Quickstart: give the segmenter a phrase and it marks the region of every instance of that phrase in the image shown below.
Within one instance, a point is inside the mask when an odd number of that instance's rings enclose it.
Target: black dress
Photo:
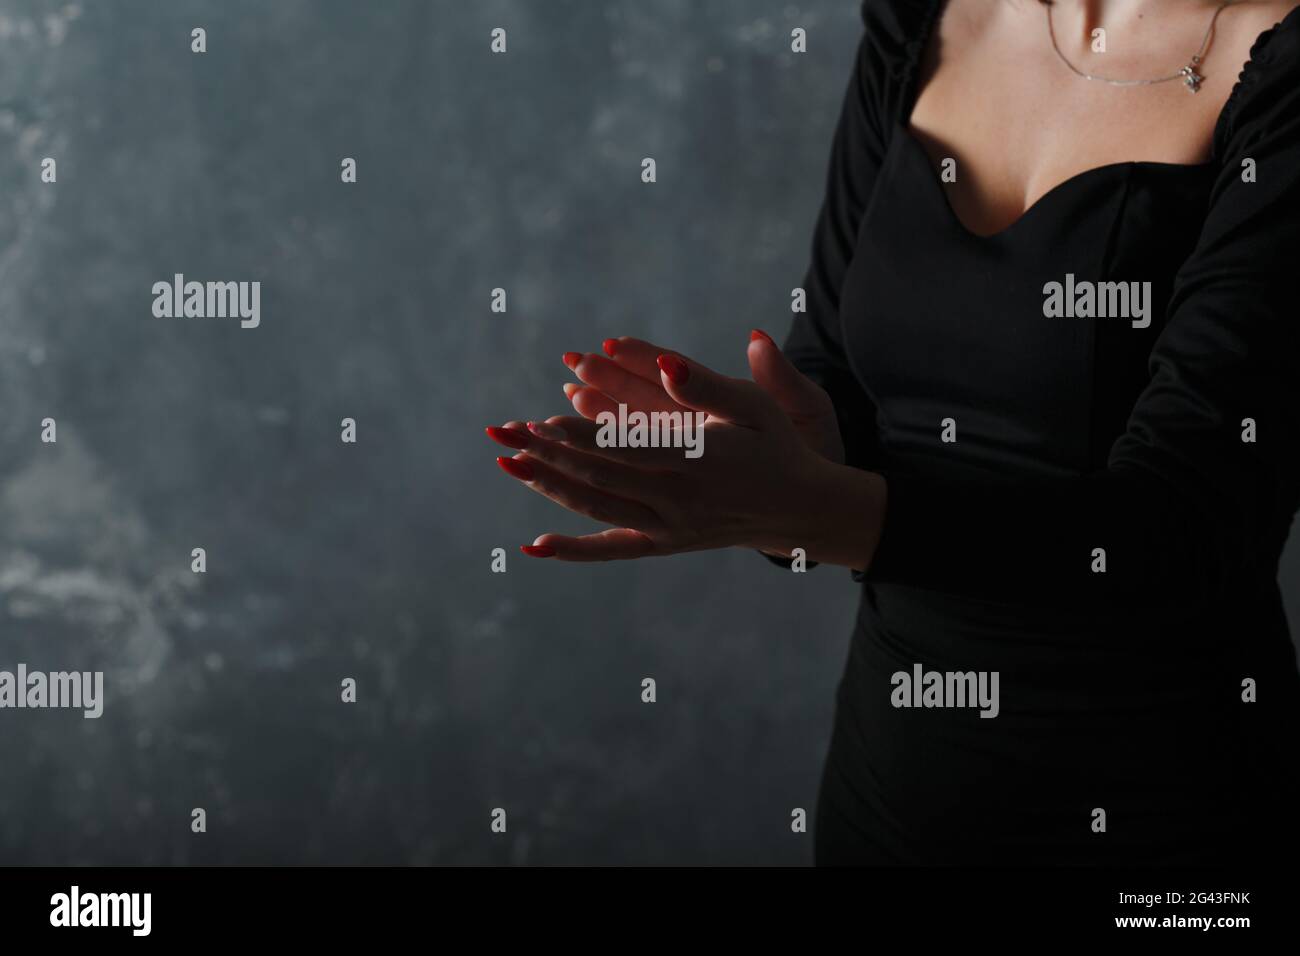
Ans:
[[[1294,766],[1300,681],[1276,580],[1280,555],[1300,491],[1300,12],[1260,35],[1214,131],[1212,161],[1197,166],[1125,161],[1086,171],[1053,188],[1007,229],[988,237],[973,235],[952,213],[938,172],[908,128],[922,50],[943,5],[939,1],[869,0],[861,6],[866,29],[838,124],[806,285],[808,303],[785,343],[786,354],[834,398],[850,464],[885,474],[890,498],[880,548],[862,584],[859,618],[841,685],[815,825],[818,863],[1178,863],[1240,861],[1289,852],[1298,811]],[[894,675],[919,666],[923,672],[998,675],[998,713],[991,720],[973,706],[901,706]],[[1045,315],[1052,283],[1150,283],[1149,323],[1122,316]]]

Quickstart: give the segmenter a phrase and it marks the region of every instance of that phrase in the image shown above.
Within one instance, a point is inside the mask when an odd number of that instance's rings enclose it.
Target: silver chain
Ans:
[[[1196,69],[1202,61],[1210,43],[1218,16],[1233,0],[1226,0],[1214,12],[1197,53],[1192,56],[1189,64],[1176,73],[1154,79],[1140,80],[1119,80],[1098,76],[1080,71],[1068,60],[1059,48],[1054,30],[1052,18],[1052,3],[1045,3],[1048,29],[1053,49],[1064,64],[1075,74],[1087,80],[1093,80],[1116,86],[1123,86],[1127,87],[1152,85],[1181,79],[1191,93],[1198,92],[1204,77],[1199,74]]]

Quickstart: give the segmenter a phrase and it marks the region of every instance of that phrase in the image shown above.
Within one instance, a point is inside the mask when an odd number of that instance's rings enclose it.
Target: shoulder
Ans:
[[[899,114],[917,75],[927,39],[940,16],[946,0],[860,0],[859,7],[863,30],[858,49],[857,74],[861,84],[860,93],[883,127]]]
[[[880,58],[883,65],[894,65],[917,59],[928,35],[945,4],[945,0],[860,0],[860,14],[868,47]]]
[[[1297,0],[1235,0],[1225,7],[1217,25],[1218,29],[1228,29],[1241,32],[1253,38],[1285,20],[1288,14],[1298,6]]]
[[[1300,2],[1293,0],[1240,0],[1225,9],[1216,28],[1222,41],[1241,65],[1239,75],[1221,115],[1216,138],[1221,149],[1231,141],[1257,137],[1287,127],[1293,130],[1300,117]]]
[[[904,35],[924,26],[926,21],[937,17],[947,0],[859,0],[861,16],[866,25]]]
[[[1282,63],[1288,56],[1293,60],[1300,47],[1300,0],[1237,0],[1224,7],[1215,25],[1214,43],[1222,45],[1224,55],[1232,62],[1242,64],[1243,71],[1256,62]]]

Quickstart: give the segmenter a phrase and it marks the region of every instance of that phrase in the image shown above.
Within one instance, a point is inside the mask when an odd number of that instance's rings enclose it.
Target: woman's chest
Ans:
[[[1088,170],[1051,189],[1009,227],[988,237],[971,233],[954,214],[943,183],[917,141],[899,125],[894,134],[859,230],[855,254],[841,292],[841,321],[849,360],[879,409],[883,442],[897,455],[940,453],[977,469],[1012,469],[1049,474],[1072,473],[1100,465],[1147,379],[1147,357],[1163,326],[1178,267],[1194,248],[1214,172],[1212,167],[1127,162]]]

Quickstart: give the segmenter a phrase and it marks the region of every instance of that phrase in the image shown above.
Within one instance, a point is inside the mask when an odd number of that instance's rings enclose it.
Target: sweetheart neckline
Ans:
[[[1180,173],[1200,173],[1218,166],[1214,159],[1199,163],[1177,163],[1142,160],[1117,161],[1087,168],[1058,182],[1044,192],[1007,225],[1000,229],[989,233],[976,232],[958,215],[944,189],[928,152],[908,125],[900,121],[895,124],[897,133],[924,163],[950,219],[969,238],[976,241],[996,241],[1005,238],[1038,212],[1040,208],[1054,201],[1058,195],[1099,175],[1121,170],[1129,171],[1138,167],[1173,171]]]

